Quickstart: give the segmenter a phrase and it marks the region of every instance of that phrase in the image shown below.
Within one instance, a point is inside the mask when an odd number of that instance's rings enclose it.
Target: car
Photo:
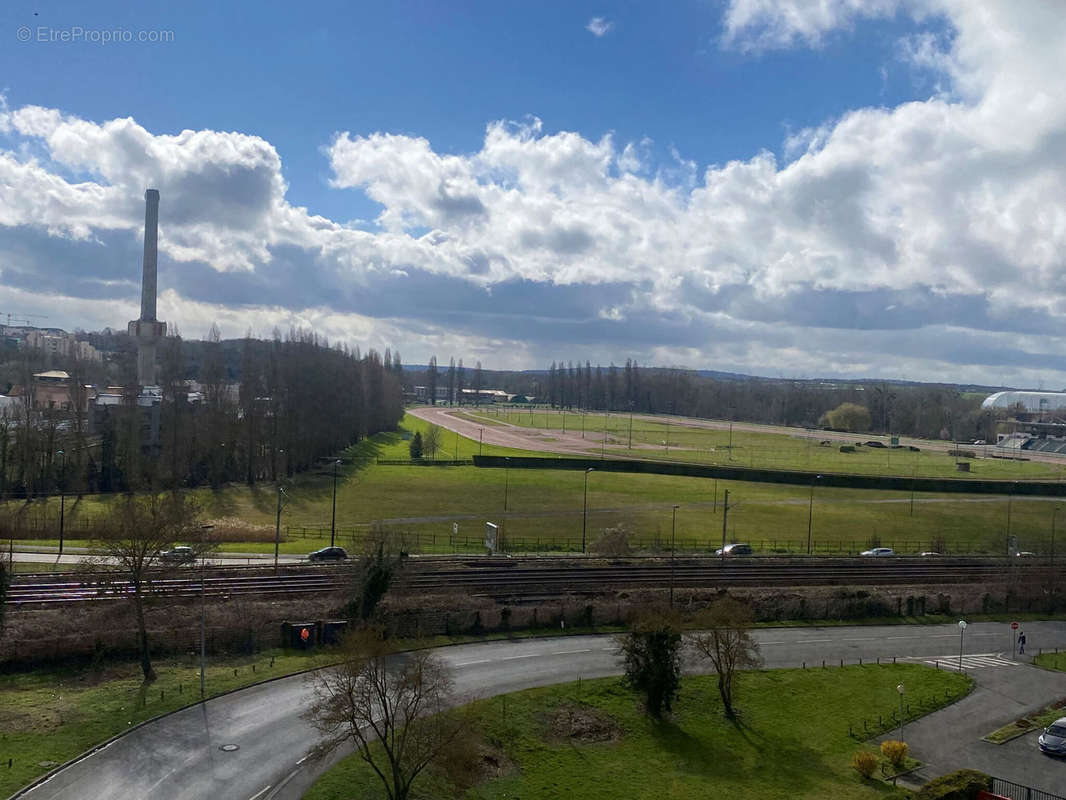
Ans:
[[[1019,551],[1015,553],[1015,557],[1024,558],[1030,558],[1038,556],[1036,553],[1029,551]]]
[[[724,548],[720,548],[715,551],[715,555],[720,556],[744,556],[753,555],[753,549],[750,544],[742,543],[727,544]]]
[[[312,562],[339,561],[348,560],[348,555],[345,549],[341,547],[333,546],[319,549],[309,554],[308,558]]]
[[[159,559],[165,563],[178,564],[191,563],[196,560],[196,553],[191,547],[185,546],[177,546],[159,553]]]
[[[1049,754],[1066,756],[1066,717],[1061,717],[1048,726],[1038,738],[1038,744],[1040,751]]]
[[[892,548],[884,547],[877,547],[864,551],[859,555],[866,556],[878,557],[887,556],[894,556],[895,552]]]
[[[941,553],[933,551],[925,551],[920,553],[920,557],[937,557],[941,555]]]

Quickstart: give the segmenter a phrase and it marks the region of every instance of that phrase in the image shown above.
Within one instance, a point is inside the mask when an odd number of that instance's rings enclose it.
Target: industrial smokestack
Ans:
[[[157,239],[159,204],[159,192],[155,189],[148,189],[145,193],[145,210],[144,243],[142,278],[141,321],[155,321],[156,317],[157,271]]]

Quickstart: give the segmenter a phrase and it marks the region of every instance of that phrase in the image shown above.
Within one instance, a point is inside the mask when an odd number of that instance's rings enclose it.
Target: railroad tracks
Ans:
[[[864,586],[894,584],[935,585],[969,583],[998,583],[1012,579],[1031,581],[1051,578],[1050,568],[1042,566],[1022,566],[991,562],[955,562],[917,563],[837,559],[829,563],[741,563],[702,558],[680,558],[673,564],[667,559],[619,564],[573,560],[555,564],[543,559],[484,560],[468,559],[445,562],[410,562],[393,584],[392,592],[426,594],[454,591],[506,600],[566,594],[593,594],[643,588],[664,588],[672,583],[677,588],[822,586]],[[276,599],[341,591],[352,583],[352,575],[345,569],[304,568],[277,575],[217,574],[206,577],[202,587],[199,575],[153,579],[150,594],[175,599],[199,597],[202,593],[214,599],[244,596]],[[17,606],[42,606],[76,602],[115,601],[127,597],[131,590],[127,581],[99,576],[46,580],[36,577],[10,586],[6,603]]]

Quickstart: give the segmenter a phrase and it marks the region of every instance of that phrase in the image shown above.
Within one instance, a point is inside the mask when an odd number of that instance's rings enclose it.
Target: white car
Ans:
[[[894,556],[895,552],[892,548],[882,547],[877,547],[863,552],[859,555],[866,556],[880,557],[885,556]]]

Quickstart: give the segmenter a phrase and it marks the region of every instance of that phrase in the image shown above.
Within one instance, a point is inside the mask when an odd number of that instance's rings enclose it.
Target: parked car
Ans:
[[[1041,752],[1057,755],[1062,755],[1066,756],[1066,717],[1062,717],[1054,721],[1051,725],[1044,729],[1044,731],[1038,738],[1038,745]]]
[[[882,547],[877,547],[864,551],[859,555],[866,556],[880,557],[885,556],[894,556],[895,552],[892,548]]]
[[[335,547],[326,547],[315,551],[309,554],[308,558],[312,562],[341,561],[349,559],[345,548],[333,546]]]
[[[753,549],[750,544],[742,543],[727,544],[724,548],[720,548],[715,551],[715,555],[720,556],[746,556],[753,555]]]
[[[165,563],[178,564],[191,563],[196,560],[196,553],[191,547],[185,546],[177,546],[168,550],[159,552],[159,559]]]

